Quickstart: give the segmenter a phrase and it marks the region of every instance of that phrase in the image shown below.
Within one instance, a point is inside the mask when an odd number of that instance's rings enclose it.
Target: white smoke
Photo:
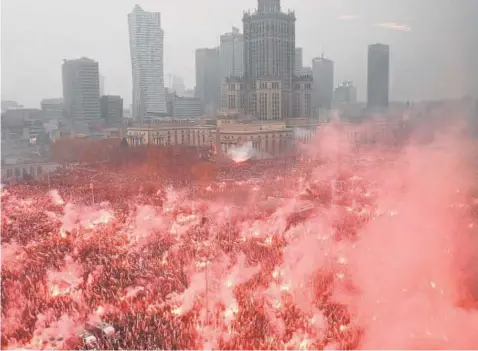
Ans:
[[[310,131],[307,130],[302,128],[294,128],[293,132],[294,134],[294,139],[299,140],[305,140],[309,135],[310,137]]]
[[[235,162],[240,163],[240,162],[244,162],[252,158],[261,156],[259,152],[253,148],[252,143],[253,142],[246,142],[246,143],[240,146],[231,148],[227,153],[230,158]]]

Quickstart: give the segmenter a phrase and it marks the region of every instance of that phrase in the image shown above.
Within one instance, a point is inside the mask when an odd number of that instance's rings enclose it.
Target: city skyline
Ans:
[[[460,96],[469,91],[476,91],[476,73],[471,64],[476,56],[476,48],[472,46],[473,31],[465,31],[464,27],[471,24],[471,8],[477,3],[465,0],[458,7],[443,1],[437,1],[433,7],[425,0],[407,9],[407,1],[384,8],[376,1],[370,1],[362,8],[359,1],[323,1],[321,6],[312,1],[283,0],[282,9],[293,9],[297,17],[297,46],[304,49],[304,66],[309,66],[313,57],[320,56],[322,52],[336,64],[334,85],[343,80],[353,80],[359,92],[359,100],[365,101],[367,49],[370,44],[379,42],[392,46],[394,53],[391,64],[390,100],[414,100]],[[136,1],[119,1],[113,9],[100,4],[95,13],[108,12],[108,24],[103,19],[101,28],[97,19],[104,17],[86,11],[90,6],[79,9],[75,2],[67,6],[54,0],[26,6],[19,0],[2,2],[4,17],[2,36],[2,99],[15,100],[27,107],[38,106],[43,98],[61,97],[61,73],[59,68],[62,60],[86,56],[99,62],[100,72],[108,82],[108,93],[124,96],[126,105],[131,104],[131,67],[128,40],[128,28],[125,17],[135,5]],[[230,31],[232,25],[243,31],[241,20],[243,11],[256,8],[258,2],[254,0],[240,2],[207,0],[209,5],[196,6],[190,1],[185,1],[190,8],[194,7],[195,17],[183,13],[183,21],[177,21],[182,7],[167,2],[137,1],[146,10],[161,12],[165,39],[165,75],[174,74],[183,77],[188,88],[194,86],[194,53],[197,48],[218,46],[220,35]],[[49,36],[48,48],[32,61],[30,52],[35,49],[35,43]],[[223,14],[210,24],[200,20],[212,10]],[[441,21],[428,11],[436,7],[447,20]],[[37,24],[32,16],[35,11],[40,11],[42,22]],[[33,23],[28,26],[16,26],[27,18]],[[46,10],[52,6],[57,6],[56,17]],[[92,30],[79,25],[87,18]],[[67,15],[75,11],[74,19]],[[55,30],[62,26],[62,31]]]

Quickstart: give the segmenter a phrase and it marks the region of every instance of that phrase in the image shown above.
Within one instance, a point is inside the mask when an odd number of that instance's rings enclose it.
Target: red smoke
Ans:
[[[236,349],[269,348],[306,349],[330,348],[395,349],[472,349],[478,347],[478,312],[476,308],[477,227],[478,223],[472,215],[474,170],[470,161],[472,145],[453,130],[447,130],[427,144],[411,144],[398,150],[371,148],[356,150],[344,138],[344,133],[331,124],[304,152],[307,159],[280,180],[277,173],[265,174],[260,182],[236,182],[233,190],[213,182],[189,196],[187,189],[170,189],[159,183],[157,195],[124,198],[94,206],[86,205],[74,188],[48,193],[40,189],[26,191],[12,187],[2,194],[4,228],[2,242],[2,344],[11,347],[46,348],[68,348],[66,344],[49,339],[60,334],[66,339],[81,330],[88,321],[103,319],[117,327],[122,348]],[[245,201],[233,204],[227,192],[241,193]],[[282,200],[266,198],[271,191],[280,192]],[[224,191],[221,201],[207,194]],[[163,193],[162,206],[155,205]],[[100,202],[102,193],[94,195]]]

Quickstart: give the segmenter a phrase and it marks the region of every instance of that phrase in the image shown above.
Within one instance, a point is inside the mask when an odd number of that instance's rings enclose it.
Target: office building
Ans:
[[[233,27],[232,32],[221,35],[220,40],[220,48],[219,46],[220,54],[221,76],[221,104],[223,108],[227,105],[226,82],[227,77],[242,77],[244,73],[244,38],[237,28]]]
[[[176,95],[181,97],[184,96],[186,90],[183,78],[179,76],[173,76],[172,87],[172,93],[173,91]]]
[[[351,81],[345,81],[335,89],[334,96],[334,101],[336,104],[349,103],[353,103],[357,102],[357,90],[356,88]]]
[[[369,46],[368,51],[368,61],[367,84],[367,106],[371,109],[381,109],[389,107],[389,89],[390,49],[388,45],[380,44],[374,44]]]
[[[64,116],[64,100],[61,98],[55,98],[53,99],[43,99],[41,102],[41,109],[43,112],[44,116],[43,116],[45,120],[59,120],[63,118]]]
[[[100,75],[100,96],[104,96],[105,94],[105,77],[102,75]]]
[[[192,97],[188,97],[174,96],[170,102],[171,106],[170,109],[172,118],[196,118],[202,116],[204,112],[204,106],[202,102],[199,98]]]
[[[23,108],[22,107],[24,106],[19,105],[16,101],[2,100],[1,103],[1,112],[3,113],[8,110],[11,109]]]
[[[164,32],[161,26],[161,18],[160,13],[144,11],[140,6],[136,5],[133,10],[128,16],[130,46],[133,84],[133,119],[138,120],[145,120],[160,116],[167,114],[163,67],[164,51]]]
[[[123,125],[123,100],[120,96],[106,95],[101,97],[101,116],[104,121],[108,126],[119,125]]]
[[[65,111],[65,116],[72,121],[77,122],[86,122],[97,121],[101,119],[100,106],[99,83],[99,69],[98,62],[88,58],[83,58],[72,60],[65,60],[62,67],[63,89],[63,96]]]
[[[327,59],[323,57],[314,58],[312,62],[313,86],[313,103],[314,109],[330,109],[332,105],[333,98],[334,84],[334,61]]]
[[[203,103],[208,114],[214,114],[221,105],[221,86],[220,57],[218,48],[202,48],[196,50],[195,58],[196,74],[196,78],[195,97],[199,98]]]

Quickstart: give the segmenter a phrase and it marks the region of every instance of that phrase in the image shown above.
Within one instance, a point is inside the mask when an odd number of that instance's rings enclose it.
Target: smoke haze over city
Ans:
[[[124,96],[126,107],[131,103],[131,82],[127,16],[137,2],[146,10],[161,12],[163,28],[165,32],[164,76],[166,87],[169,83],[169,74],[182,76],[188,88],[193,88],[195,84],[194,52],[196,48],[218,46],[220,36],[235,26],[242,30],[242,14],[244,10],[256,8],[256,0],[216,0],[150,1],[118,0],[114,2],[102,0],[67,1],[57,0],[34,1],[26,0],[4,0],[2,4],[2,99],[20,101],[25,107],[38,107],[41,98],[61,96],[61,76],[58,68],[62,60],[85,56],[99,61],[101,73],[106,77],[107,93]],[[444,0],[415,0],[392,1],[367,0],[283,0],[282,8],[295,10],[297,19],[296,30],[296,45],[304,48],[304,65],[310,65],[310,61],[323,53],[336,63],[336,84],[345,80],[353,80],[358,88],[359,100],[366,100],[366,48],[369,43],[382,42],[392,46],[391,83],[390,88],[391,100],[427,100],[462,96],[469,92],[478,90],[477,20],[478,4],[473,0],[448,1]],[[395,24],[409,27],[411,31],[403,31],[403,27],[390,25]]]
[[[3,0],[2,5],[1,218],[1,348],[13,350],[242,350],[478,349],[478,0],[42,0]]]

